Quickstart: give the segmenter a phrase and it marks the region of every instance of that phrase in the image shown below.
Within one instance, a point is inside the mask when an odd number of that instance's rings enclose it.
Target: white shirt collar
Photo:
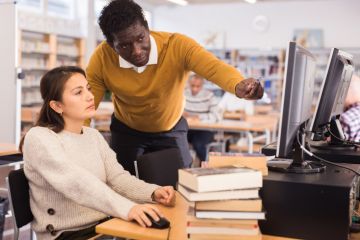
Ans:
[[[139,67],[137,67],[127,61],[120,56],[119,57],[119,66],[122,68],[133,68],[136,72],[141,73],[145,70],[148,65],[152,65],[157,64],[158,58],[158,54],[156,42],[153,36],[149,35],[150,39],[150,45],[151,47],[150,52],[149,59],[148,63],[143,66]]]

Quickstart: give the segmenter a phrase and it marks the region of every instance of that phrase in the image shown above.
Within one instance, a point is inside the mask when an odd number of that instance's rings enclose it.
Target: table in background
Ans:
[[[265,144],[270,143],[271,139],[271,132],[276,132],[276,123],[269,121],[265,118],[262,120],[260,117],[255,120],[242,121],[236,120],[223,120],[218,122],[212,123],[202,122],[200,121],[188,120],[189,129],[198,130],[205,130],[217,132],[220,136],[224,136],[224,132],[235,133],[245,133],[248,141],[248,152],[252,154],[253,150],[254,142],[265,139]],[[258,136],[254,136],[255,131],[256,132],[264,133]]]

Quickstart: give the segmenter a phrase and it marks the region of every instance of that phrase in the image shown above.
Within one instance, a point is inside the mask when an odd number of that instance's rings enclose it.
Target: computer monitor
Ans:
[[[316,65],[316,58],[307,50],[294,42],[290,42],[287,49],[285,67],[285,72],[283,86],[281,113],[279,125],[279,135],[277,144],[276,159],[268,163],[269,170],[299,173],[310,173],[321,172],[326,167],[318,162],[305,161],[303,151],[300,144],[305,143],[305,129],[308,122],[312,115],[312,104]],[[294,151],[294,154],[290,154]]]
[[[329,147],[329,145],[336,146],[344,146],[342,139],[346,140],[339,120],[340,115],[344,109],[344,104],[353,73],[354,71],[353,56],[336,48],[333,48],[330,55],[325,77],[323,82],[313,118],[310,127],[311,135],[311,139],[315,141],[323,141],[319,143],[314,143],[311,145],[320,147],[322,146]],[[330,141],[326,140],[330,135]]]

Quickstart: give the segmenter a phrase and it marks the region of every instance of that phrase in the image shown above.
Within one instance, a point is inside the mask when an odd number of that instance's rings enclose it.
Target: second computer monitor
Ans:
[[[334,125],[333,130],[338,136],[340,138],[344,138],[340,124],[336,118],[343,112],[345,100],[354,70],[352,55],[336,48],[333,48],[331,52],[324,80],[323,81],[320,93],[313,118],[310,126],[311,136],[311,140],[325,140],[327,136],[325,134],[328,130],[330,121],[332,120]]]

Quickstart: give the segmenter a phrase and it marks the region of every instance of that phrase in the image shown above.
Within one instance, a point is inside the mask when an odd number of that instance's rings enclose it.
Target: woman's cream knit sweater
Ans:
[[[56,238],[61,232],[81,229],[91,225],[107,216],[111,216],[126,219],[129,211],[137,202],[151,202],[151,195],[158,186],[153,184],[148,184],[136,178],[123,169],[121,165],[117,162],[116,155],[111,149],[98,131],[84,126],[82,134],[76,134],[64,130],[58,134],[47,128],[41,127],[34,127],[26,135],[23,148],[24,158],[24,170],[30,186],[30,199],[31,209],[34,216],[32,227],[36,232],[38,240]]]

